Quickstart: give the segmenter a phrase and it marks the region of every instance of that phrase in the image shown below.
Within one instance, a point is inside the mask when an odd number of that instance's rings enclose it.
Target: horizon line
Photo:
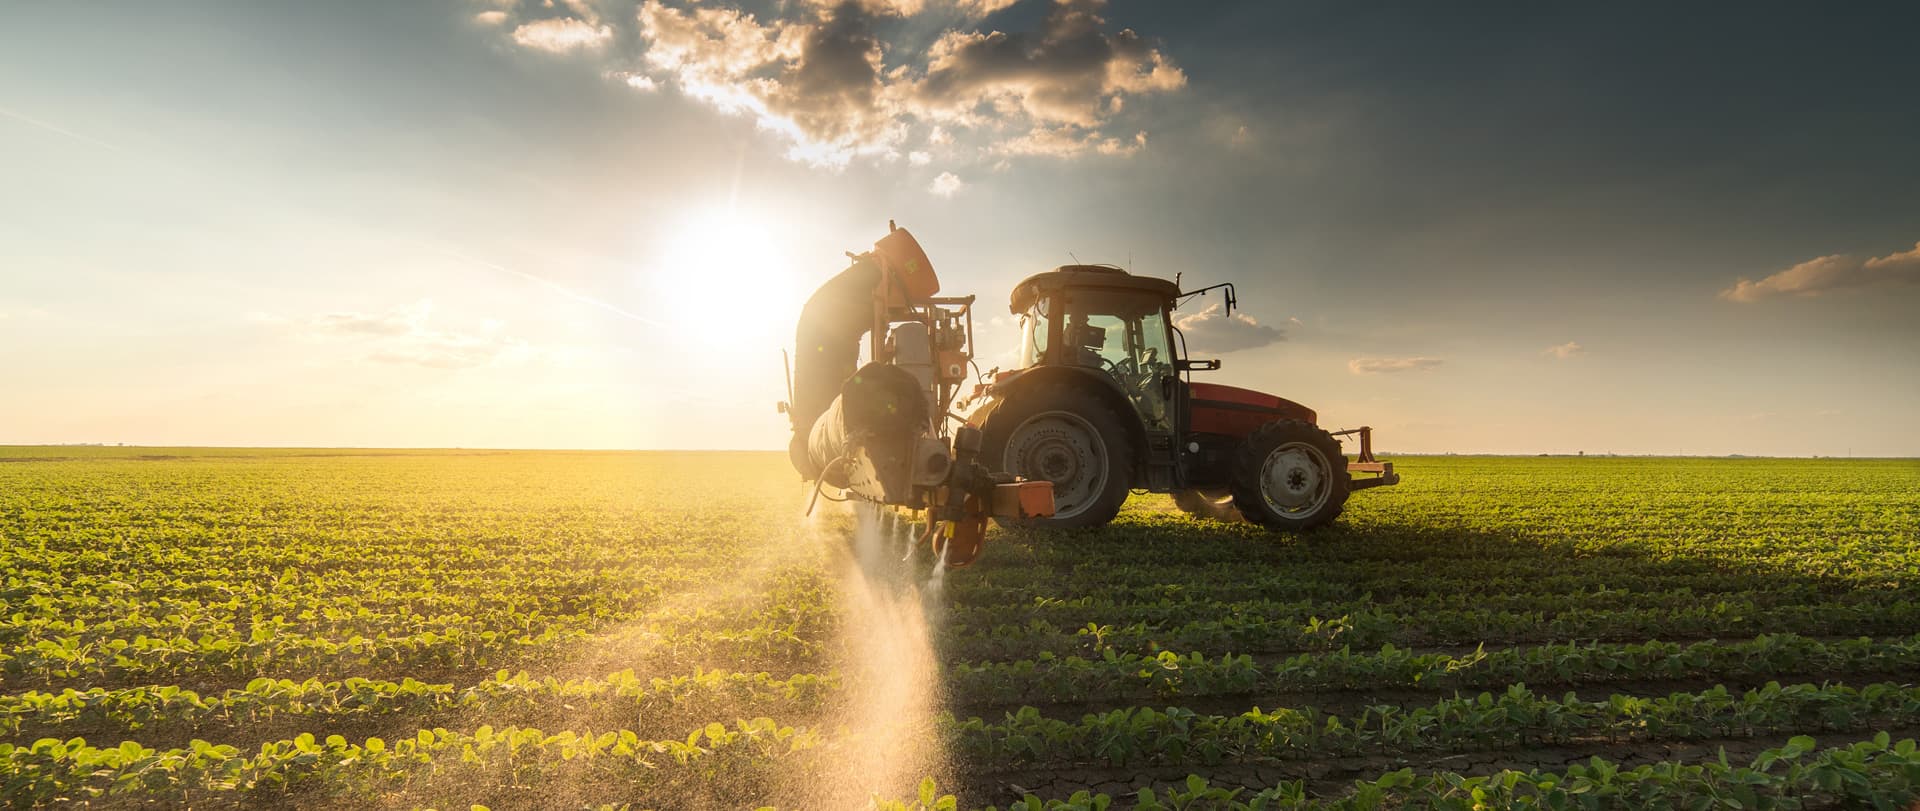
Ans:
[[[0,443],[0,449],[19,448],[117,448],[133,450],[150,449],[295,450],[386,451],[450,451],[612,453],[752,453],[785,454],[785,450],[774,448],[646,448],[568,447],[448,446],[330,445],[229,445],[207,444],[41,443]],[[1828,459],[1887,460],[1920,459],[1920,455],[1887,455],[1865,456],[1826,454],[1787,455],[1746,453],[1692,454],[1681,452],[1649,452],[1639,453],[1562,451],[1521,452],[1450,451],[1395,452],[1375,449],[1375,454],[1408,457],[1476,456],[1522,458],[1557,457],[1580,458],[1677,458]]]

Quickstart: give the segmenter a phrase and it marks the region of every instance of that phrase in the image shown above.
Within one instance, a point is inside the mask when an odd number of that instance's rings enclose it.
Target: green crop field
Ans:
[[[1902,807],[1920,793],[1920,461],[1405,457],[1403,486],[1356,495],[1340,524],[1305,538],[1191,520],[1160,496],[1141,496],[1104,532],[996,532],[977,566],[938,573],[924,557],[898,564],[904,527],[832,504],[803,520],[806,494],[780,454],[744,454],[0,448],[0,773],[7,805],[525,808],[928,807],[1212,808],[1381,807]]]

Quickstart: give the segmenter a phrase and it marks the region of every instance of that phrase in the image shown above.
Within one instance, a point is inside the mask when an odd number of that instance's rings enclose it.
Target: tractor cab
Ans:
[[[1218,360],[1190,361],[1172,314],[1182,300],[1212,288],[1183,292],[1176,283],[1102,265],[1069,265],[1025,279],[1012,292],[1009,309],[1022,320],[1019,364],[977,392],[968,422],[983,429],[982,459],[1005,472],[1053,483],[1055,515],[1032,523],[1058,527],[1093,526],[1110,521],[1132,489],[1172,493],[1181,508],[1204,517],[1251,520],[1276,529],[1309,530],[1336,517],[1350,490],[1397,483],[1390,464],[1372,460],[1370,428],[1332,433],[1322,430],[1312,409],[1277,396],[1243,388],[1188,380],[1191,372],[1219,369]],[[1359,434],[1360,459],[1348,463],[1337,436]],[[1234,302],[1231,285],[1222,285],[1230,309]],[[1373,472],[1380,476],[1355,480],[1352,472]]]
[[[1104,372],[1127,399],[1148,431],[1172,431],[1172,386],[1177,358],[1173,345],[1170,312],[1178,287],[1164,280],[1134,276],[1107,266],[1080,265],[1064,267],[1029,279],[1014,290],[1012,308],[1021,318],[1022,338],[1018,369],[1049,365],[1063,365]]]

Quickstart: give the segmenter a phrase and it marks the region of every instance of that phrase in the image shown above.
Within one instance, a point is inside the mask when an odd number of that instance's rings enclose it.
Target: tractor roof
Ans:
[[[1131,274],[1121,268],[1105,265],[1061,265],[1053,270],[1031,276],[1017,284],[1011,294],[1010,308],[1013,313],[1022,313],[1041,295],[1068,288],[1097,288],[1148,293],[1170,300],[1179,296],[1179,287],[1169,280]]]

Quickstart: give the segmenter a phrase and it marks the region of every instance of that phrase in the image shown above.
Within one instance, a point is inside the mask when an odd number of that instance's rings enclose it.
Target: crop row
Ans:
[[[257,679],[243,688],[205,696],[173,686],[31,692],[0,697],[0,736],[70,724],[114,728],[130,732],[157,726],[217,724],[257,724],[288,717],[338,719],[369,716],[420,715],[463,709],[491,719],[508,714],[555,716],[590,707],[603,713],[621,712],[657,723],[660,717],[682,718],[736,714],[748,706],[763,714],[778,708],[781,715],[809,713],[819,708],[840,684],[836,676],[803,674],[779,680],[765,673],[707,671],[690,676],[644,679],[627,670],[601,678],[562,680],[502,671],[490,679],[466,688],[410,680],[390,681],[353,678],[338,681]]]
[[[956,630],[942,636],[941,647],[948,661],[1096,652],[1108,646],[1135,651],[1208,649],[1271,652],[1336,649],[1343,646],[1372,647],[1386,644],[1435,646],[1486,643],[1529,643],[1587,639],[1615,641],[1788,633],[1824,636],[1852,636],[1908,632],[1920,624],[1920,601],[1881,604],[1793,605],[1748,611],[1728,604],[1680,604],[1662,610],[1628,611],[1573,608],[1558,614],[1480,610],[1444,610],[1400,616],[1370,609],[1324,619],[1238,615],[1165,623],[1095,624],[1072,628],[1037,619],[1018,625],[1000,625],[987,630]]]
[[[84,640],[157,636],[245,636],[261,634],[331,636],[384,631],[393,634],[495,629],[523,631],[589,629],[651,615],[667,587],[677,586],[679,593],[703,593],[738,574],[716,570],[699,579],[665,578],[602,592],[585,591],[561,596],[527,595],[516,582],[493,584],[493,593],[483,599],[449,598],[440,588],[423,586],[416,575],[407,588],[384,591],[376,584],[362,583],[367,595],[320,595],[276,579],[239,585],[209,584],[222,594],[191,599],[180,589],[158,600],[127,593],[45,595],[31,594],[9,604],[10,612],[0,617],[0,645],[21,645],[40,640],[68,637]],[[760,593],[792,608],[824,604],[832,595],[819,571],[787,566],[770,573]],[[707,618],[689,617],[684,624],[703,625]]]
[[[1147,655],[1106,650],[1097,658],[1043,656],[1034,659],[954,664],[946,671],[953,693],[978,703],[1039,703],[1208,696],[1371,688],[1482,689],[1520,683],[1539,685],[1599,684],[1658,679],[1754,679],[1789,673],[1868,674],[1920,671],[1920,636],[1878,640],[1867,638],[1825,641],[1792,635],[1766,635],[1739,642],[1562,643],[1478,651],[1469,654],[1421,653],[1388,645],[1370,654],[1345,649],[1325,654],[1301,654],[1264,669],[1248,655],[1161,654]]]
[[[1677,609],[1709,606],[1716,614],[1743,617],[1781,609],[1814,610],[1826,616],[1855,616],[1896,603],[1914,601],[1914,595],[1888,590],[1863,590],[1813,599],[1789,589],[1764,589],[1705,598],[1689,587],[1666,590],[1629,592],[1611,590],[1566,594],[1537,594],[1467,595],[1439,592],[1382,601],[1366,594],[1350,600],[1288,600],[1256,599],[1222,602],[1165,599],[1155,602],[1117,602],[1103,597],[1037,598],[1024,605],[972,606],[955,609],[948,618],[956,627],[983,628],[1041,620],[1058,625],[1077,626],[1087,623],[1163,625],[1182,622],[1197,616],[1251,616],[1273,621],[1370,614],[1385,617],[1408,617],[1468,613],[1472,615],[1522,615],[1552,619],[1563,615],[1602,612],[1672,613]]]
[[[243,628],[222,624],[204,633],[110,636],[116,623],[85,627],[86,633],[11,644],[0,656],[0,674],[19,682],[159,680],[167,676],[213,679],[270,675],[346,675],[370,667],[401,671],[459,667],[478,668],[507,665],[537,652],[550,657],[560,647],[593,639],[607,624],[599,617],[505,616],[489,617],[437,617],[427,630],[411,630],[405,622],[383,622],[378,616],[357,615],[346,625],[371,629],[328,638],[299,630],[315,623],[304,616],[291,621],[279,615],[249,618]],[[794,568],[775,569],[759,587],[729,598],[717,585],[694,601],[676,601],[641,612],[622,628],[643,633],[679,658],[699,660],[739,653],[786,662],[814,654],[820,640],[833,637],[841,619],[829,584],[820,572]]]
[[[1847,807],[1892,809],[1910,807],[1920,795],[1920,748],[1911,738],[1895,742],[1884,732],[1871,739],[1818,752],[1814,738],[1798,735],[1782,746],[1762,751],[1747,765],[1732,765],[1723,759],[1692,764],[1665,762],[1626,769],[1597,757],[1561,772],[1504,770],[1490,775],[1469,776],[1450,772],[1420,774],[1409,768],[1357,782],[1350,791],[1339,797],[1312,797],[1301,780],[1259,791],[1219,786],[1192,775],[1184,785],[1161,790],[1143,789],[1122,804],[1105,794],[1081,792],[1067,798],[1043,799],[1031,795],[1006,811],[1102,811],[1123,806],[1140,811],[1376,811],[1381,808],[1474,811],[1499,808],[1597,811],[1622,808],[1723,808],[1789,811],[1793,809]],[[931,783],[924,783],[917,800],[878,802],[875,811],[952,811],[960,806],[953,795],[939,796]]]
[[[1524,578],[1552,560],[1556,575],[1586,577],[1590,586],[1624,579],[1726,573],[1706,561],[1619,554],[1582,555],[1564,541],[1517,537],[1485,538],[1469,533],[1453,534],[1438,530],[1383,534],[1379,537],[1348,537],[1344,542],[1286,545],[1250,529],[1212,541],[1195,537],[1192,523],[1163,527],[1127,526],[1128,544],[1092,543],[1067,535],[1034,533],[1028,543],[998,545],[976,565],[991,571],[995,588],[1039,587],[1046,592],[1044,573],[1054,574],[1078,594],[1106,583],[1121,587],[1153,586],[1156,571],[1164,582],[1237,582],[1243,579],[1324,577],[1318,589],[1330,589],[1329,583],[1345,583],[1362,592],[1389,593],[1382,586],[1400,581],[1416,588],[1422,574],[1471,582]],[[1759,570],[1739,566],[1734,573]]]
[[[38,642],[0,655],[0,674],[50,682],[74,679],[92,681],[191,676],[197,678],[245,677],[266,673],[313,673],[342,674],[377,668],[393,670],[431,668],[482,669],[595,638],[586,631],[560,632],[550,628],[533,635],[487,630],[472,633],[356,636],[337,641],[317,638],[276,638],[243,641],[234,639],[150,638],[84,643],[70,639]],[[788,662],[807,660],[819,654],[822,642],[801,636],[795,626],[764,621],[748,628],[695,630],[669,637],[674,655],[681,660]]]
[[[1120,605],[1174,601],[1213,603],[1263,599],[1279,593],[1295,599],[1342,602],[1363,599],[1390,601],[1440,595],[1462,600],[1511,595],[1560,595],[1604,601],[1626,594],[1690,590],[1700,599],[1720,599],[1728,595],[1764,593],[1805,601],[1853,591],[1859,584],[1841,579],[1785,581],[1775,572],[1717,570],[1703,563],[1684,566],[1669,562],[1654,570],[1629,565],[1600,572],[1566,573],[1556,564],[1553,571],[1506,574],[1475,572],[1475,576],[1444,581],[1424,570],[1386,572],[1378,567],[1329,566],[1270,570],[1220,564],[1191,565],[1183,572],[1120,566],[1025,570],[1011,569],[988,578],[961,579],[948,586],[957,603],[981,606],[1056,605]],[[1080,598],[1061,598],[1062,594],[1087,594]],[[1437,582],[1445,582],[1445,590],[1436,590]]]
[[[948,733],[956,752],[978,767],[1002,769],[1095,762],[1111,766],[1212,764],[1249,759],[1314,759],[1350,755],[1499,749],[1593,740],[1697,739],[1825,729],[1851,731],[1867,725],[1905,725],[1920,721],[1920,688],[1879,683],[1862,686],[1769,685],[1737,694],[1724,688],[1652,698],[1616,695],[1604,701],[1583,701],[1572,695],[1554,701],[1516,684],[1503,693],[1446,699],[1425,707],[1373,706],[1352,717],[1324,716],[1313,710],[1252,710],[1239,715],[1205,715],[1182,708],[1134,708],[1087,715],[1077,722],[1046,717],[1031,707],[1007,715],[1002,722],[948,720]]]
[[[727,727],[715,722],[693,732],[684,739],[648,740],[630,731],[549,734],[534,728],[482,726],[470,734],[434,728],[390,743],[377,737],[356,745],[337,735],[318,740],[310,734],[263,744],[255,754],[195,739],[188,747],[159,750],[128,741],[114,747],[94,747],[82,739],[41,739],[29,745],[0,744],[0,785],[9,799],[28,805],[48,805],[106,796],[162,801],[183,806],[213,799],[287,803],[298,792],[369,797],[389,791],[439,783],[443,789],[456,781],[521,787],[550,786],[559,791],[589,787],[656,792],[689,799],[717,789],[755,794],[770,764],[819,745],[818,734],[759,718]]]

